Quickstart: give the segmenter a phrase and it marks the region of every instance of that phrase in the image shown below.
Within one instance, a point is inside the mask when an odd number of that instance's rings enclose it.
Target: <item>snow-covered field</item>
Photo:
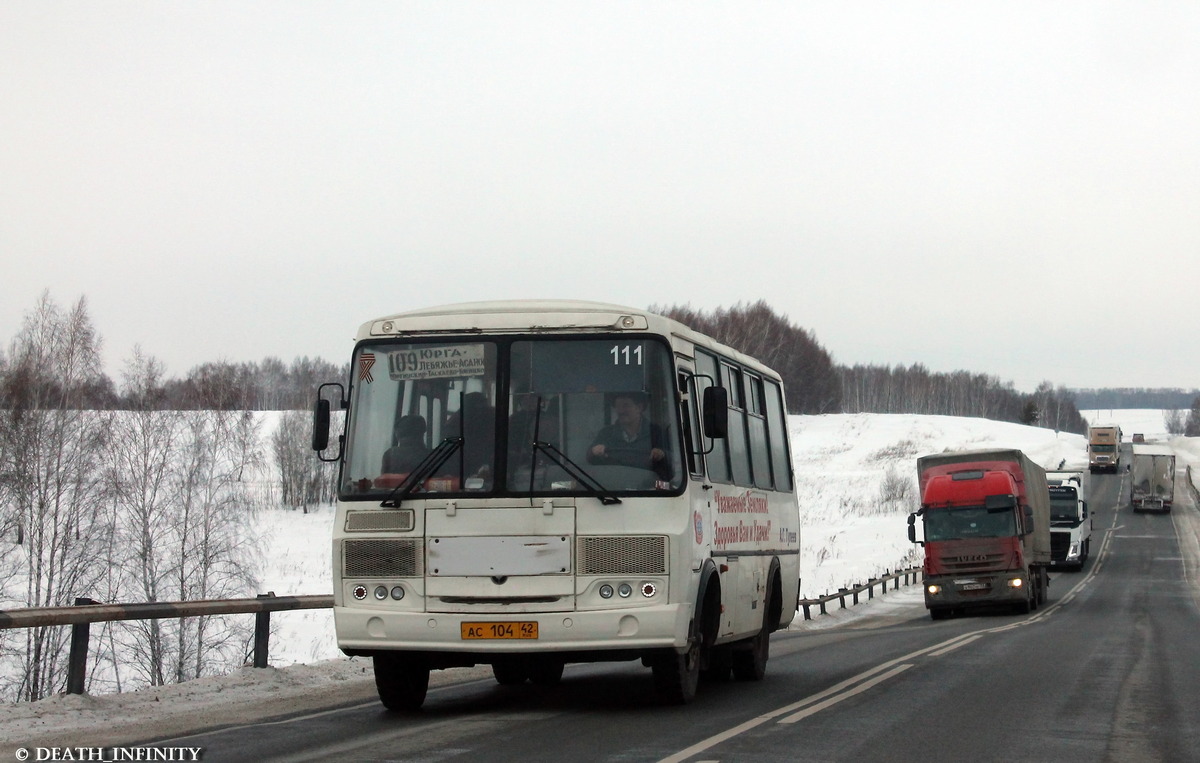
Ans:
[[[919,455],[947,450],[995,446],[1020,448],[1042,465],[1087,468],[1085,437],[1014,424],[959,417],[903,415],[857,414],[789,417],[793,440],[793,457],[801,509],[801,595],[811,599],[878,575],[920,563],[920,551],[907,540],[906,515],[917,508],[915,461]],[[307,515],[293,511],[266,511],[260,519],[269,550],[262,576],[262,589],[277,595],[330,593],[330,535],[333,507],[324,507]],[[281,666],[338,657],[329,610],[274,613],[276,632],[272,633],[271,664]]]
[[[907,540],[906,517],[917,506],[915,464],[917,456],[945,450],[1003,447],[1019,448],[1046,467],[1085,469],[1087,461],[1084,436],[987,420],[937,416],[859,414],[790,417],[802,519],[802,596],[813,597],[919,562],[919,554]],[[40,738],[71,738],[82,744],[101,744],[121,722],[134,717],[163,729],[181,714],[224,712],[263,697],[295,696],[370,689],[369,662],[342,658],[336,648],[329,610],[274,613],[269,670],[242,669],[233,674],[107,697],[59,696],[38,702],[6,705],[0,715],[0,756],[17,745],[36,746]],[[262,590],[282,594],[329,594],[331,506],[310,512],[267,510],[259,517],[267,551],[261,571]],[[1138,431],[1151,440],[1167,440],[1162,411],[1084,411],[1092,424],[1118,423],[1128,436]],[[919,589],[912,587],[855,608],[921,607]],[[1200,464],[1200,438],[1170,438],[1183,463]],[[857,615],[842,612],[819,623],[795,622],[794,628],[827,627]]]

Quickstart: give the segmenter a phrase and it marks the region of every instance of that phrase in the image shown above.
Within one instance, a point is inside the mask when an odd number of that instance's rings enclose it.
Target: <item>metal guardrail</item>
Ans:
[[[0,629],[14,629],[35,627],[72,625],[70,654],[68,665],[67,694],[84,694],[90,623],[135,620],[170,619],[211,615],[256,614],[253,659],[255,668],[267,668],[271,611],[332,608],[333,595],[285,596],[277,597],[271,592],[252,599],[240,599],[118,604],[102,604],[87,598],[76,598],[76,606],[45,607],[0,611]]]
[[[240,599],[112,604],[99,603],[87,598],[77,598],[75,606],[43,607],[0,611],[0,630],[50,626],[72,625],[70,653],[68,663],[67,694],[84,694],[91,623],[130,620],[170,619],[203,616],[238,614],[256,614],[253,656],[253,667],[268,667],[270,612],[332,608],[333,595],[277,596],[270,592],[251,599]],[[890,581],[896,591],[902,579],[905,586],[918,581],[922,569],[914,567],[894,572],[820,598],[798,600],[806,621],[812,619],[812,607],[818,607],[820,614],[828,614],[827,604],[838,600],[842,609],[847,608],[847,597],[857,606],[864,591],[871,600],[877,587],[885,595]]]
[[[902,578],[905,586],[918,582],[922,573],[921,567],[913,567],[887,574],[879,578],[871,578],[866,582],[850,588],[842,588],[836,593],[813,599],[800,599],[799,604],[803,611],[805,620],[812,620],[811,607],[819,607],[819,614],[828,614],[827,605],[835,600],[839,602],[841,610],[847,608],[846,600],[849,596],[853,605],[857,605],[863,592],[867,594],[868,599],[872,599],[874,595],[874,588],[879,587],[881,595],[887,593],[887,583],[893,582],[893,590],[898,590]]]

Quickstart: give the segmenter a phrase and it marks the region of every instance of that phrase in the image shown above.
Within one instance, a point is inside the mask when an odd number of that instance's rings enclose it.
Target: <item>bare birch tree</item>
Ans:
[[[23,605],[31,607],[72,604],[77,596],[93,596],[105,564],[96,562],[112,533],[111,516],[105,509],[100,460],[106,441],[107,414],[83,410],[84,396],[100,375],[100,339],[93,326],[83,297],[66,313],[44,292],[34,310],[27,315],[11,349],[5,392],[9,404],[0,427],[9,471],[6,494],[15,520],[24,586]],[[64,627],[43,627],[24,630],[23,668],[15,686],[6,687],[16,699],[37,700],[61,690],[65,684]]]
[[[311,419],[305,411],[287,411],[282,414],[279,425],[272,436],[272,448],[280,478],[282,504],[291,508],[301,508],[306,514],[310,506],[331,502],[336,494],[336,468],[315,458],[311,446]]]
[[[120,568],[123,572],[125,600],[148,602],[170,600],[171,576],[175,566],[173,538],[180,532],[175,478],[181,434],[181,413],[161,410],[163,365],[156,359],[144,356],[136,347],[132,358],[126,362],[122,393],[130,408],[114,418],[112,443],[107,480],[113,497],[121,546]],[[137,637],[124,640],[125,650],[134,656],[134,668],[148,684],[161,685],[167,681],[165,631],[174,627],[163,620],[153,619],[128,623],[125,628]]]

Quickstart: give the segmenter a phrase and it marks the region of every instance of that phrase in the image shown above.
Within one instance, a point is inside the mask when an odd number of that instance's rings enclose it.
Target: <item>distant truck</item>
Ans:
[[[1107,472],[1116,473],[1120,464],[1120,446],[1122,435],[1120,426],[1097,426],[1089,428],[1088,448],[1089,460],[1089,471],[1094,474],[1100,472]]]
[[[1174,493],[1175,456],[1171,448],[1160,445],[1136,444],[1132,446],[1131,483],[1131,504],[1135,512],[1151,510],[1169,512],[1172,506]]]
[[[1024,614],[1045,602],[1049,583],[1047,568],[1051,560],[1050,505],[1045,470],[1016,449],[990,449],[942,453],[920,457],[916,460],[922,508],[908,518],[910,541],[924,545],[925,557],[923,571],[925,604],[933,619],[940,619],[962,609],[985,606],[1009,606]],[[918,541],[915,527],[918,516],[923,524],[923,540]]]
[[[1050,503],[1051,567],[1081,569],[1090,555],[1090,543],[1093,529],[1093,522],[1083,496],[1083,477],[1082,472],[1052,471],[1046,473]]]

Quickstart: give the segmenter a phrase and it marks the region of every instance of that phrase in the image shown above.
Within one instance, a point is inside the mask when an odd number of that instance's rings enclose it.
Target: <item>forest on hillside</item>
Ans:
[[[1130,407],[1188,408],[1197,395],[1176,390],[1070,390],[1046,380],[1032,393],[1018,392],[1012,383],[994,375],[965,371],[938,374],[921,365],[838,365],[812,333],[761,301],[702,311],[687,305],[650,306],[650,310],[673,318],[757,358],[778,371],[784,380],[790,414],[848,413],[908,413],[971,416],[1036,425],[1057,430],[1082,433],[1086,428],[1079,409]],[[147,399],[133,399],[124,378],[114,382],[97,363],[70,378],[52,374],[39,377],[35,361],[67,330],[78,339],[66,352],[76,354],[95,351],[101,336],[89,317],[85,296],[65,310],[46,291],[26,316],[21,330],[0,355],[0,408],[21,409],[30,403],[24,398],[34,381],[83,409],[120,410],[148,404],[159,410],[307,410],[318,384],[348,378],[348,362],[305,357],[285,361],[271,356],[256,362],[209,361],[195,366],[181,378],[167,378],[155,357],[136,347],[125,362],[126,369],[147,365],[158,370]]]

